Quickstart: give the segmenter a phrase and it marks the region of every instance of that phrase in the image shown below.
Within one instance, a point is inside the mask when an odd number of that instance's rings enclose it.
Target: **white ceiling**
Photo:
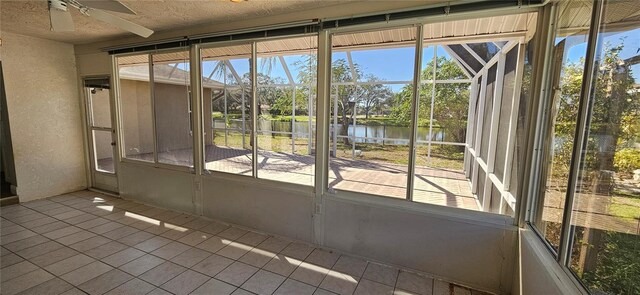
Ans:
[[[252,0],[235,3],[228,0],[149,0],[139,1],[123,0],[122,2],[136,12],[137,16],[118,13],[114,14],[147,27],[157,32],[190,27],[201,24],[208,24],[225,23],[239,21],[249,18],[255,18],[295,12],[342,4],[346,2],[357,2],[363,0]],[[76,28],[75,32],[51,32],[50,27],[47,4],[47,0],[0,0],[0,30],[14,33],[38,37],[76,44],[83,44],[134,36],[120,29],[85,16],[73,8],[72,15]]]

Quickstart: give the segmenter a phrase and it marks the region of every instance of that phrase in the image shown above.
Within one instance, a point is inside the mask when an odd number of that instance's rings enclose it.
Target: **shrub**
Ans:
[[[635,149],[631,148],[625,148],[620,150],[615,153],[614,163],[615,169],[616,167],[617,172],[627,174],[633,174],[633,170],[640,169],[640,150]]]

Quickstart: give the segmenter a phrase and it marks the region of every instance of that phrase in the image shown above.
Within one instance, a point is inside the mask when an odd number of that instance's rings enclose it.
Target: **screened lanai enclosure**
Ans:
[[[535,34],[536,12],[393,28],[339,32],[331,35],[330,80],[327,116],[317,115],[318,36],[312,35],[247,42],[242,41],[199,47],[200,64],[205,168],[212,173],[228,173],[307,186],[316,186],[316,131],[319,124],[328,124],[328,155],[327,188],[330,193],[367,194],[466,209],[513,215],[516,201],[513,196],[518,160],[516,146],[518,135],[519,110],[525,106],[526,92],[522,85],[527,59],[527,42]],[[189,52],[185,49],[117,57],[125,159],[146,161],[153,164],[193,167],[194,159],[190,79]]]

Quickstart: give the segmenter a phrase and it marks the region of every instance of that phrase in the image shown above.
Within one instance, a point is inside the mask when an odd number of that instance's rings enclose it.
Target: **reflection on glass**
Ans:
[[[598,45],[595,57],[592,93],[589,99],[590,107],[584,144],[580,159],[580,165],[574,197],[573,210],[571,214],[572,236],[570,268],[594,294],[640,294],[640,169],[640,94],[638,86],[640,81],[638,65],[640,61],[640,22],[636,16],[640,11],[640,4],[635,1],[605,1],[603,13],[603,23],[598,32]]]
[[[316,50],[317,37],[313,36],[257,42],[257,97],[260,106],[257,125],[258,157],[258,177],[268,179],[311,186],[314,182],[315,162],[314,151],[315,124],[316,78],[317,61]]]
[[[251,45],[247,44],[201,49],[202,84],[205,148],[205,169],[210,170],[251,176],[253,172],[252,163],[252,123],[251,116],[252,98],[250,68]]]
[[[109,89],[97,88],[89,87],[91,88],[87,88],[89,97],[90,97],[92,126],[95,127],[104,127],[108,128],[111,127],[111,120],[110,97],[110,93]]]
[[[110,131],[93,130],[93,135],[94,143],[93,141],[94,157],[95,162],[94,165],[95,169],[98,171],[114,173],[113,148],[111,144],[112,140],[112,135]]]
[[[142,55],[138,55],[119,57],[117,59],[119,75],[119,97],[121,105],[121,116],[124,141],[124,158],[153,162],[154,160],[153,124],[152,117],[152,110],[150,90],[149,65],[149,59],[147,54]]]
[[[584,60],[586,53],[586,45],[588,33],[588,29],[573,23],[574,18],[582,20],[581,25],[588,25],[591,14],[592,1],[569,1],[560,3],[559,8],[558,21],[559,25],[555,42],[552,79],[553,87],[552,100],[548,133],[546,141],[547,158],[544,163],[547,167],[543,196],[544,205],[538,213],[537,226],[552,247],[558,249],[560,241],[563,210],[565,203],[568,179],[575,132],[581,86],[583,79]]]
[[[158,162],[183,166],[193,166],[193,142],[191,126],[190,81],[189,51],[176,52],[160,54],[153,54],[153,88]]]

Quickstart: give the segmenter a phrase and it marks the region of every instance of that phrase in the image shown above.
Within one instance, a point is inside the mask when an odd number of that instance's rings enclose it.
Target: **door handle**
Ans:
[[[115,146],[116,144],[116,142],[111,142],[111,146]]]

